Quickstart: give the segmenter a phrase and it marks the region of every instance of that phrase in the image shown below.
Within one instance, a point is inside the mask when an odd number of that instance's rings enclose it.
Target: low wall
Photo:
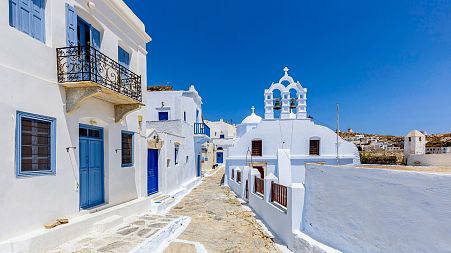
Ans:
[[[255,176],[260,176],[259,170],[251,169],[247,167],[235,168],[234,171],[235,173],[233,181],[230,176],[229,186],[237,195],[239,197],[247,201],[248,205],[269,227],[289,248],[293,248],[294,242],[294,237],[293,230],[299,230],[301,220],[304,190],[302,184],[292,184],[287,187],[287,207],[285,208],[271,202],[271,182],[278,182],[278,179],[271,173],[264,181],[264,195],[255,192],[254,183],[255,185]],[[241,171],[242,183],[237,183],[236,180],[237,171]],[[248,192],[246,198],[245,183],[248,179]]]
[[[376,169],[365,169],[308,164],[306,170],[305,199],[303,217],[301,229],[304,233],[321,242],[341,251],[353,253],[376,252],[448,252],[451,247],[451,175],[433,174]]]
[[[407,165],[411,165],[432,166],[451,166],[451,153],[448,153],[444,154],[435,154],[415,155],[409,155],[407,159]]]

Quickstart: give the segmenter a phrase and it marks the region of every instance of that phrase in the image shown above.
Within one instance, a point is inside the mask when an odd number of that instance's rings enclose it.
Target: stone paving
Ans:
[[[181,202],[171,209],[170,214],[187,216],[191,216],[191,222],[183,233],[173,242],[166,248],[165,253],[182,252],[196,253],[192,245],[184,245],[181,241],[185,240],[188,241],[201,243],[209,253],[220,252],[232,253],[239,252],[280,252],[278,248],[257,221],[251,211],[245,209],[234,195],[230,191],[227,187],[220,186],[221,181],[224,174],[224,169],[220,167],[220,171],[208,177],[204,177],[204,182],[198,186],[189,194],[183,198]]]
[[[169,215],[154,215],[149,213],[137,217],[129,223],[117,226],[118,227],[102,232],[91,232],[66,243],[55,249],[47,252],[50,253],[121,253],[128,252],[136,247],[155,234],[161,229],[167,226],[172,222],[179,218],[179,216]]]

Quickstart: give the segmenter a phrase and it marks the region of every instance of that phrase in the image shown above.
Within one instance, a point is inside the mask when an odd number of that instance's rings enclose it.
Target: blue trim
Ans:
[[[125,130],[122,130],[121,133],[121,167],[130,167],[134,166],[134,132],[129,131]],[[125,134],[131,135],[132,139],[131,154],[131,163],[123,163],[122,158],[122,148],[123,150],[122,143],[122,135]]]
[[[169,113],[166,111],[162,111],[164,112],[158,112],[158,115],[159,121],[167,121],[169,118]]]
[[[35,39],[45,43],[45,10],[46,0],[9,0],[9,25],[26,34]]]
[[[102,198],[100,202],[95,204],[82,207],[81,206],[81,189],[80,189],[79,190],[79,205],[79,210],[91,208],[102,205],[105,203],[105,177],[104,179],[105,173],[104,152],[104,129],[101,127],[94,126],[80,123],[79,128],[98,130],[100,131],[100,135],[99,138],[87,137],[84,136],[80,137],[79,135],[79,144],[81,139],[90,140],[96,140],[101,142],[101,168],[102,166],[101,173],[101,187],[102,193],[101,191]],[[81,163],[79,163],[79,180],[82,180],[81,179],[81,174],[80,176],[81,171],[80,169]],[[78,148],[79,150],[79,156],[80,156],[80,150],[81,152],[80,144]],[[79,181],[80,183],[80,188],[82,186],[81,181]],[[79,157],[79,161],[80,161],[80,157]]]
[[[16,160],[16,176],[19,177],[35,176],[48,175],[56,175],[56,118],[30,113],[20,111],[16,111],[16,136],[15,140],[16,152],[15,156]],[[35,120],[50,122],[51,124],[51,134],[50,139],[51,151],[50,155],[51,157],[49,170],[43,171],[21,172],[21,160],[22,156],[21,143],[21,132],[22,128],[21,121],[22,118],[25,118]]]

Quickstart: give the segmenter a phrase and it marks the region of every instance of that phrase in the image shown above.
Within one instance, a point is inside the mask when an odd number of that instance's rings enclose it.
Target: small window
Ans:
[[[224,139],[225,137],[224,133],[223,135],[222,133],[220,136],[220,139]]]
[[[411,137],[408,138],[409,142],[411,142]]]
[[[128,69],[130,64],[130,56],[128,52],[121,47],[119,45],[118,50],[118,62],[123,66]]]
[[[262,156],[262,140],[252,140],[252,156]]]
[[[184,113],[184,120],[186,123],[187,119],[186,110]]]
[[[312,155],[320,155],[320,140],[310,140],[309,150],[309,154]]]
[[[179,144],[175,144],[174,153],[174,164],[177,165],[178,163],[179,148]]]
[[[422,139],[423,138],[419,137],[419,141],[422,141]]]
[[[158,113],[159,119],[159,121],[164,121],[168,120],[168,112],[160,112]]]
[[[122,132],[122,159],[121,161],[122,167],[126,167],[133,166],[133,133],[129,132]]]
[[[45,16],[45,0],[9,0],[9,22],[10,26],[15,28],[44,43],[45,37],[45,24],[44,20]]]
[[[21,112],[17,112],[16,131],[16,162],[17,170],[16,172],[18,176],[25,176],[45,174],[55,174],[55,151],[56,144],[55,140],[56,124],[56,119],[54,118]]]

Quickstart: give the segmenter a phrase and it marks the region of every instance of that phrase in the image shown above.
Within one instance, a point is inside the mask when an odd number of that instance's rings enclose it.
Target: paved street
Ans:
[[[165,250],[165,253],[180,252],[190,253],[195,251],[193,246],[182,242],[185,241],[197,242],[203,245],[208,252],[278,252],[275,245],[272,241],[263,231],[254,217],[252,212],[245,210],[235,196],[231,193],[227,187],[221,187],[220,183],[224,173],[224,169],[222,168],[217,173],[209,177],[205,177],[203,183],[197,187],[169,212],[175,216],[191,216],[191,221],[189,225],[182,235]]]
[[[153,215],[149,213],[138,217],[129,223],[124,224],[116,228],[102,232],[94,231],[72,240],[47,253],[121,253],[128,252],[159,232],[180,217],[169,215],[162,216],[158,215]]]

